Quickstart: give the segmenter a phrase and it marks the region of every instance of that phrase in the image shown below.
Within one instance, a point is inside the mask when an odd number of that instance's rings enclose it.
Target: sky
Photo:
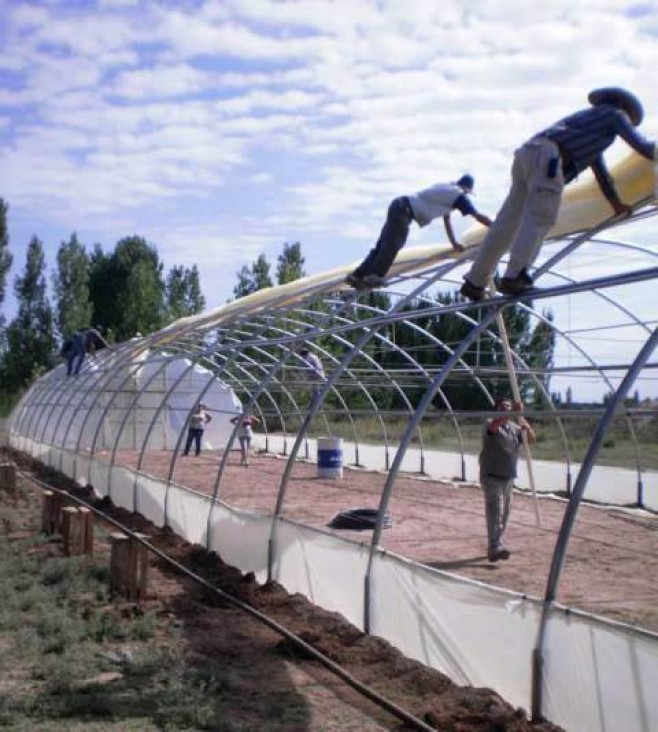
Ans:
[[[641,130],[650,139],[658,138],[658,1],[556,0],[544,4],[523,0],[303,0],[296,2],[265,0],[0,0],[0,195],[9,205],[10,246],[15,259],[8,286],[24,266],[26,246],[34,234],[42,240],[51,272],[59,245],[74,232],[89,249],[97,242],[109,252],[122,237],[138,234],[156,246],[166,268],[197,265],[209,309],[230,299],[238,270],[264,253],[274,266],[284,242],[300,241],[309,275],[360,260],[374,244],[391,198],[471,172],[476,178],[475,205],[492,217],[507,192],[512,151],[526,139],[564,115],[587,106],[587,93],[598,86],[621,85],[635,92],[647,111]],[[446,242],[442,225],[413,230],[408,245]],[[457,234],[473,221],[456,216]]]

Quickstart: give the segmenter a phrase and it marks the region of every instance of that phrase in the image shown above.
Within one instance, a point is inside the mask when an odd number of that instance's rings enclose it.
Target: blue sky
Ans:
[[[658,137],[658,4],[612,0],[553,0],[542,8],[526,0],[405,0],[383,1],[159,0],[0,1],[0,195],[9,203],[11,248],[16,257],[8,288],[24,264],[25,247],[34,233],[44,242],[48,265],[54,264],[57,247],[74,231],[89,248],[98,241],[108,251],[122,237],[137,233],[156,245],[167,269],[175,264],[198,265],[209,308],[230,298],[237,270],[263,252],[273,264],[285,241],[301,241],[309,274],[359,260],[373,244],[390,198],[472,171],[476,178],[476,205],[493,216],[506,193],[512,152],[523,140],[565,114],[585,106],[589,89],[614,83],[630,88],[643,100],[647,114],[642,130],[650,138]],[[446,241],[441,225],[414,230],[409,245]],[[472,220],[458,221],[457,232]]]

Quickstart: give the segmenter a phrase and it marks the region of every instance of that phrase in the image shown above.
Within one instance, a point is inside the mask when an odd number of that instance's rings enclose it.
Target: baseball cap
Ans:
[[[457,181],[457,185],[464,189],[468,192],[472,192],[474,185],[474,179],[472,175],[468,174],[463,174]]]

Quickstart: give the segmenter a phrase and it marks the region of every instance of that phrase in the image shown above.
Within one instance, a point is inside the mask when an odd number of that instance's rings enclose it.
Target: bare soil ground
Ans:
[[[403,724],[344,685],[316,662],[300,656],[288,641],[170,568],[161,559],[150,560],[149,598],[139,608],[113,603],[124,618],[136,613],[154,613],[162,621],[150,650],[154,652],[161,646],[177,653],[177,665],[143,666],[141,676],[124,663],[120,673],[86,680],[82,697],[80,689],[59,702],[58,719],[36,725],[40,729],[130,730],[175,729],[320,731],[403,730]],[[290,596],[277,583],[259,587],[252,578],[222,563],[219,557],[150,524],[138,515],[113,507],[109,499],[96,502],[129,527],[147,534],[156,546],[221,589],[265,613],[345,667],[348,672],[437,729],[452,732],[560,732],[550,723],[530,723],[522,710],[513,709],[491,690],[455,686],[443,675],[406,658],[381,639],[364,635],[337,615],[313,606],[301,596]],[[41,490],[28,479],[20,478],[18,495],[0,494],[1,529],[7,541],[24,541],[29,533],[38,534]],[[75,490],[73,483],[57,473],[13,452],[9,455],[23,469],[56,487]],[[258,459],[259,468],[243,469],[235,483],[255,490],[260,477],[282,466],[280,460]],[[171,703],[171,675],[182,677],[176,689],[186,693],[186,717]],[[4,694],[16,695],[20,689],[6,669],[0,672],[0,703]],[[95,556],[108,558],[107,527],[97,526]],[[212,479],[206,455],[203,460],[190,459],[184,470]],[[0,636],[0,655],[12,646],[12,638]],[[166,693],[150,688],[157,677]],[[35,728],[35,719],[25,725],[7,728],[22,729]],[[131,679],[142,684],[137,691],[127,685]],[[93,702],[98,721],[84,705]],[[40,698],[40,714],[44,715],[44,698]],[[182,687],[192,677],[194,687]],[[54,552],[52,542],[43,551]],[[88,598],[85,612],[91,612]],[[205,716],[198,720],[201,708]]]
[[[483,496],[478,485],[453,482],[441,482],[403,474],[398,477],[389,508],[394,525],[383,532],[383,548],[425,564],[534,597],[543,597],[558,533],[567,503],[562,499],[539,497],[536,503],[528,493],[516,493],[505,542],[512,553],[510,560],[493,564],[487,561]],[[581,505],[569,545],[556,599],[566,605],[658,632],[658,516],[644,511]],[[319,479],[314,464],[299,461],[294,467],[284,502],[284,516],[323,529],[337,512],[354,507],[377,507],[386,478],[385,474],[345,468],[343,479]],[[286,461],[263,452],[252,457],[248,468],[239,465],[238,452],[232,452],[218,491],[219,497],[232,506],[272,513]],[[212,493],[221,453],[208,452],[196,457],[178,458],[172,480],[205,493]],[[140,469],[159,478],[167,476],[172,456],[170,452],[150,452]],[[371,542],[371,532],[336,531],[356,541]],[[137,456],[128,451],[116,455],[121,464],[136,466]]]

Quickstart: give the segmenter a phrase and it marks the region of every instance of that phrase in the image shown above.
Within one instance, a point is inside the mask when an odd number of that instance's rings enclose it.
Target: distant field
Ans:
[[[639,461],[643,469],[658,470],[658,420],[654,418],[637,418],[633,420],[634,439],[629,429],[628,419],[622,417],[615,420],[607,434],[597,460],[598,464],[623,467],[636,467]],[[591,417],[575,417],[569,420],[562,420],[563,433],[554,419],[531,420],[537,433],[538,440],[531,452],[536,459],[563,460],[565,456],[565,436],[568,443],[571,461],[576,462],[582,461],[597,425],[597,420]],[[462,444],[465,453],[478,454],[481,442],[482,420],[467,419],[460,422],[461,441],[453,425],[445,417],[438,421],[425,420],[422,425],[422,441],[425,448],[459,452]],[[354,423],[360,439],[365,443],[376,444],[383,442],[381,422],[373,417],[356,417]],[[407,426],[407,421],[397,417],[386,422],[386,430],[389,444],[399,440]],[[354,426],[345,420],[331,422],[331,433],[347,438],[353,434]],[[314,420],[312,435],[326,434],[326,428],[322,420]],[[416,435],[412,444],[418,445],[421,439]]]

